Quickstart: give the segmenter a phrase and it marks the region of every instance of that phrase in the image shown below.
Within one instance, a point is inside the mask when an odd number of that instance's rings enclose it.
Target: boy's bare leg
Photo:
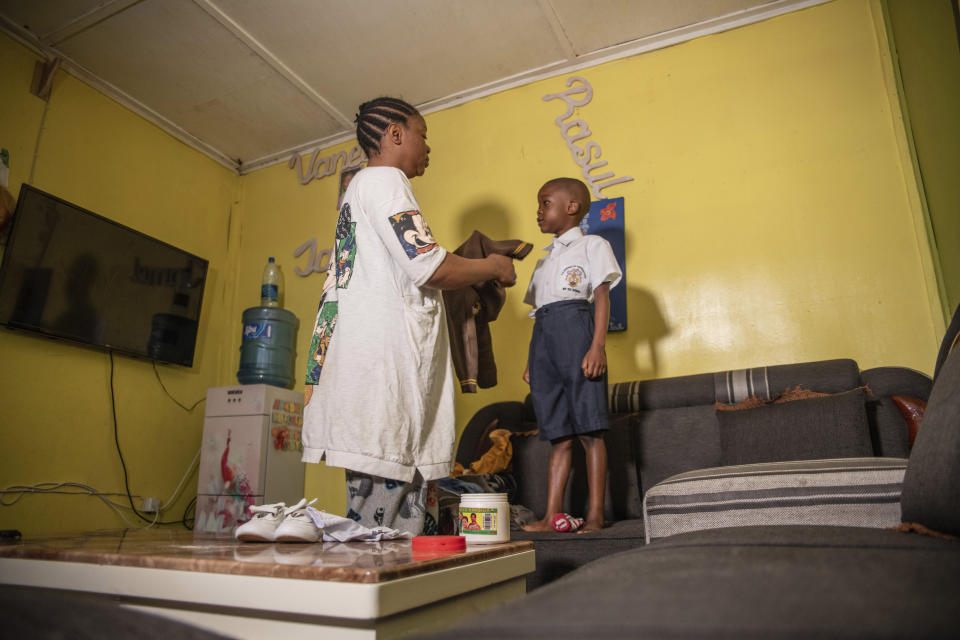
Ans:
[[[549,463],[547,508],[543,519],[521,527],[527,531],[553,531],[552,519],[554,514],[562,510],[563,497],[571,467],[573,438],[563,439],[552,443]]]
[[[583,435],[579,437],[585,451],[589,492],[589,509],[585,524],[577,533],[583,533],[598,530],[604,528],[604,513],[605,483],[607,471],[607,453],[602,433],[598,436],[592,435]]]

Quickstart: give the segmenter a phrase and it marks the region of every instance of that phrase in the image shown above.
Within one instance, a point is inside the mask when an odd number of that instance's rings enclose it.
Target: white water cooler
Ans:
[[[305,464],[301,462],[302,448],[303,394],[283,388],[262,384],[208,388],[198,480],[198,491],[194,531],[197,536],[230,536],[237,525],[247,521],[251,517],[249,506],[281,502],[292,505],[303,497]]]

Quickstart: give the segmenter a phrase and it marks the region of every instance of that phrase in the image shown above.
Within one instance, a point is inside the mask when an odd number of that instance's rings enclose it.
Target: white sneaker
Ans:
[[[317,542],[321,536],[321,532],[306,509],[318,500],[315,498],[308,503],[305,498],[294,505],[284,510],[285,516],[283,520],[274,532],[274,540],[280,542]]]
[[[286,504],[281,502],[272,504],[251,506],[250,510],[253,516],[249,521],[236,528],[235,536],[238,540],[248,542],[272,542],[274,538],[274,533],[285,517]]]

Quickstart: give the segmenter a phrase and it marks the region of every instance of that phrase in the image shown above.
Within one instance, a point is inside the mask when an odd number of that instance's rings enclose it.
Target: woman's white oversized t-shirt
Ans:
[[[304,462],[318,462],[402,481],[412,480],[417,470],[428,480],[447,476],[451,470],[455,444],[454,376],[441,291],[423,287],[443,261],[447,252],[436,242],[419,209],[408,179],[398,168],[369,166],[358,173],[347,187],[338,219],[334,250],[314,328],[306,382],[316,386],[304,413]]]

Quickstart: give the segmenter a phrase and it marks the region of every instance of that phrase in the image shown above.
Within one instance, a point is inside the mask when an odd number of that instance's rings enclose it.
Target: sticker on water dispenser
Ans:
[[[243,340],[265,338],[269,339],[272,338],[272,324],[267,322],[257,322],[259,323],[244,324],[243,331]]]

